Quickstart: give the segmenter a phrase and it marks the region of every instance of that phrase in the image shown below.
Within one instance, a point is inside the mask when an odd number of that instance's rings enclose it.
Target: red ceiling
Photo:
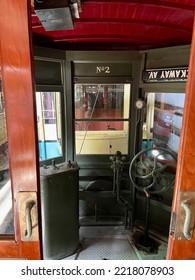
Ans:
[[[74,19],[74,30],[45,31],[34,11],[32,11],[32,27],[34,43],[39,45],[67,50],[139,50],[177,45],[190,44],[191,40],[194,12],[195,14],[195,0],[150,0],[146,1],[142,0],[123,0],[119,1],[113,0],[93,0],[82,0],[82,11],[79,19]]]

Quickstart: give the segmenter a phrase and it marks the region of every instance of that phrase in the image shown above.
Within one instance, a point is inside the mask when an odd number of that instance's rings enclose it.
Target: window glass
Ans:
[[[143,146],[146,148],[151,146],[155,146],[160,147],[169,148],[177,153],[179,148],[180,139],[180,135],[182,124],[183,111],[184,107],[185,95],[184,93],[146,93],[146,112],[144,125],[143,130]]]
[[[45,160],[57,157],[62,155],[62,148],[61,125],[61,105],[60,92],[36,92],[37,119],[38,130],[39,144],[39,154],[40,160]]]
[[[113,154],[117,151],[121,151],[122,154],[128,154],[128,121],[116,121],[118,122],[112,121],[107,122],[105,121],[99,121],[97,122],[85,122],[84,125],[86,128],[86,130],[80,131],[76,130],[76,154]]]
[[[75,87],[75,118],[115,118],[128,118],[129,110],[128,111],[129,99],[129,93],[127,90],[127,85],[122,84],[114,85],[80,85],[76,84]],[[128,103],[127,108],[124,108],[124,103],[126,100]],[[126,87],[126,92],[125,90]]]
[[[130,84],[75,84],[75,105],[75,142],[76,154],[112,154],[119,150],[124,154],[128,154],[129,115],[130,101]]]

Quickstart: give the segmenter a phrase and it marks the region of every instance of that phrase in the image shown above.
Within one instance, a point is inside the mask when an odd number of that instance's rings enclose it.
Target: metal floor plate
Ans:
[[[162,260],[166,259],[167,243],[163,239],[161,235],[157,237],[151,231],[151,237],[155,240],[158,245],[158,251],[153,253],[152,252],[148,253],[143,250],[138,249],[136,246],[137,242],[136,238],[143,234],[143,230],[138,229],[132,233],[128,230],[124,229],[124,226],[89,226],[87,227],[80,227],[80,244],[78,249],[76,253],[66,258],[70,260]]]
[[[79,260],[138,260],[138,258],[135,252],[128,239],[120,239],[109,237],[110,238],[106,237],[100,238],[87,238],[83,240],[80,250],[77,255],[76,259]]]

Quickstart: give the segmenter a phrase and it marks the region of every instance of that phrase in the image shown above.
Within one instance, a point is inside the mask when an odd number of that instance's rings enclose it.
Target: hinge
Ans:
[[[174,212],[172,212],[171,216],[170,229],[169,234],[173,236],[174,236],[175,232],[176,222],[176,213]]]

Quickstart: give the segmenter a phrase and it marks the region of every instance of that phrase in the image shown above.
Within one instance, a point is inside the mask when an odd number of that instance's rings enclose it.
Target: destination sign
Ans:
[[[177,81],[183,82],[187,81],[188,75],[188,67],[183,67],[179,68],[171,68],[157,69],[153,69],[143,70],[142,75],[142,80],[145,82],[179,82]]]

